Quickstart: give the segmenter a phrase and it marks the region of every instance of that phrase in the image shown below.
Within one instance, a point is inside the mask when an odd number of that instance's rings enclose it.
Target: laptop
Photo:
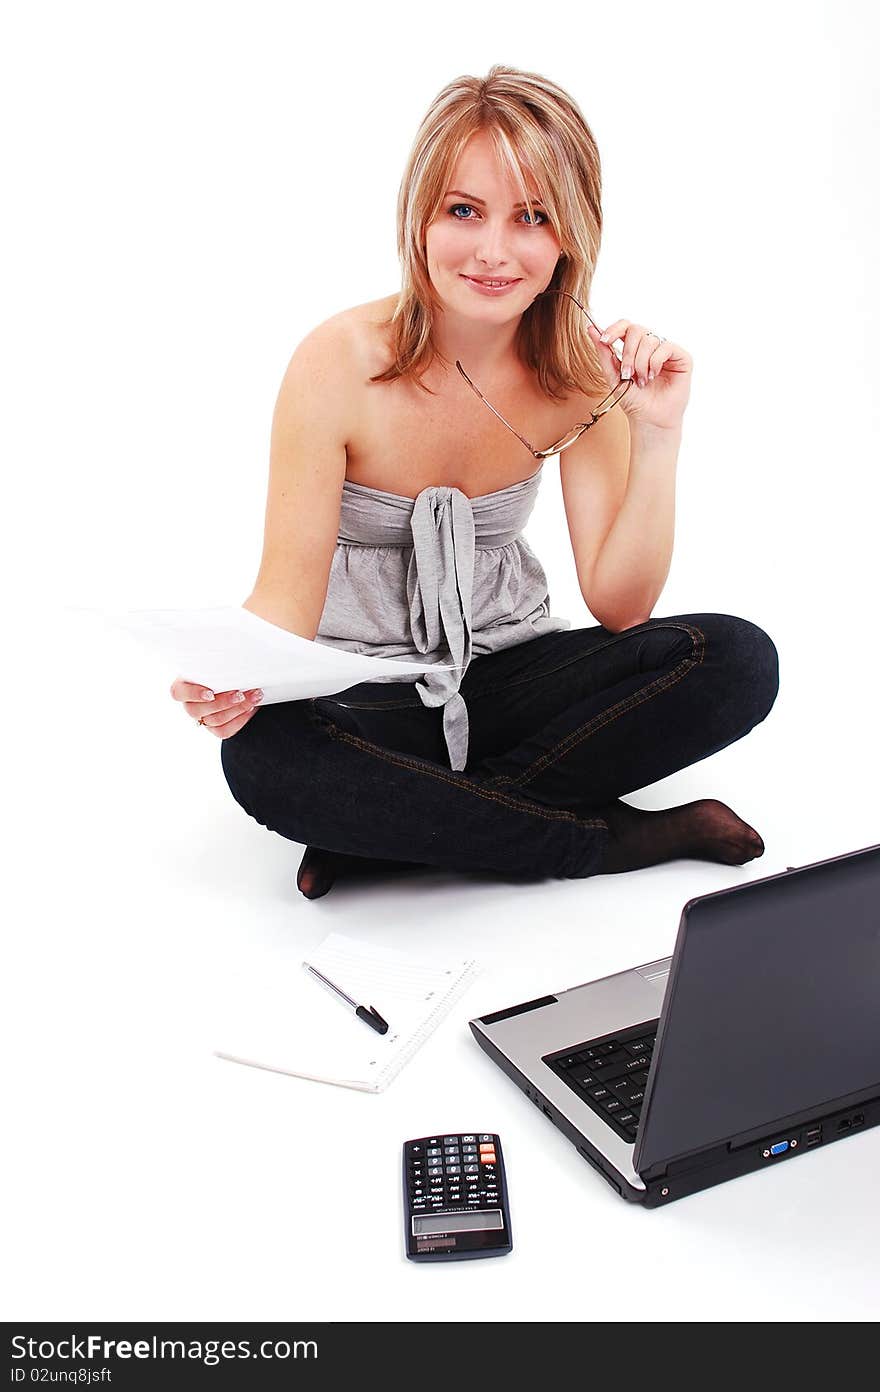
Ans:
[[[475,1040],[623,1198],[653,1208],[755,1170],[792,1162],[811,1151],[868,1130],[880,1122],[880,845],[874,846],[691,899],[683,908],[673,956],[470,1020]]]

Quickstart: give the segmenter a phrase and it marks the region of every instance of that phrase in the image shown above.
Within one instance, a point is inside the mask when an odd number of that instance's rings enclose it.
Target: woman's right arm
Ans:
[[[338,314],[311,331],[295,350],[281,383],[272,420],[269,479],[262,556],[256,582],[243,607],[264,619],[302,637],[314,640],[325,604],[330,570],[338,533],[342,488],[359,382],[353,326]],[[244,691],[245,702],[233,700],[239,692],[214,693],[214,700],[204,701],[202,687],[177,679],[170,692],[194,719],[200,719],[221,738],[229,738],[244,726],[258,707],[254,692]]]

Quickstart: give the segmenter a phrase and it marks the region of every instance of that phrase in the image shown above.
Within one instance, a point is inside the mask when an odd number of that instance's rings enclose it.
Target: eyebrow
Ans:
[[[445,196],[449,196],[456,195],[466,199],[471,203],[478,204],[486,206],[485,201],[473,195],[471,195],[459,190],[449,190]],[[539,204],[543,205],[543,200],[537,195],[533,195],[532,200],[532,204]],[[520,208],[527,207],[526,202],[520,201],[513,205],[514,208]]]

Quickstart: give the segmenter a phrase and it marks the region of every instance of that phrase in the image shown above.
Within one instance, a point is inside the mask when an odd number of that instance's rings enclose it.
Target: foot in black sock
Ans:
[[[308,846],[305,851],[297,875],[297,886],[306,898],[313,899],[321,897],[329,892],[337,878],[349,878],[366,877],[379,873],[421,868],[417,863],[369,858]]]
[[[765,848],[761,836],[723,803],[714,799],[702,799],[679,807],[654,812],[637,809],[619,800],[595,811],[608,822],[610,834],[609,845],[596,873],[617,873],[683,858],[700,859],[729,864],[743,864],[762,855]]]

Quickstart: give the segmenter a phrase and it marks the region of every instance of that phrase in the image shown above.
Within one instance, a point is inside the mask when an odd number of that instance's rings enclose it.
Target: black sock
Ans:
[[[313,899],[324,896],[331,889],[337,878],[370,878],[377,875],[404,872],[423,868],[419,863],[358,856],[310,846],[305,850],[297,875],[297,886],[307,898]]]
[[[712,799],[703,799],[682,806],[653,812],[635,808],[619,800],[594,810],[608,822],[610,834],[609,845],[596,873],[617,873],[684,858],[701,859],[730,864],[742,864],[764,853],[764,844],[759,834],[722,802]]]

